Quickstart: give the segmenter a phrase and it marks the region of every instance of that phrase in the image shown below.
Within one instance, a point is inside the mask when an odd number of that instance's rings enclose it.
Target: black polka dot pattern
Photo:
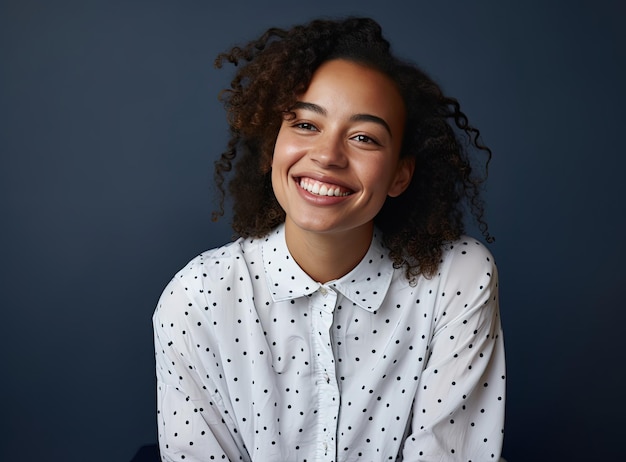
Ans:
[[[498,310],[497,271],[489,251],[476,240],[465,237],[445,250],[439,273],[431,279],[419,278],[414,286],[409,284],[402,269],[395,269],[376,235],[366,256],[353,271],[339,279],[322,285],[305,274],[288,254],[282,226],[265,238],[242,240],[199,255],[174,277],[163,293],[154,316],[157,382],[159,439],[162,461],[369,461],[499,461],[503,435],[505,384],[504,348]]]

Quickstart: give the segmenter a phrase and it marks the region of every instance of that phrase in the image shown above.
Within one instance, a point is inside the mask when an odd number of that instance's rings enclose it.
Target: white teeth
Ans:
[[[346,196],[350,194],[349,192],[342,192],[340,188],[335,188],[324,184],[320,184],[319,182],[307,179],[300,179],[300,187],[311,193],[316,195],[327,196],[335,196],[337,197],[342,196]]]

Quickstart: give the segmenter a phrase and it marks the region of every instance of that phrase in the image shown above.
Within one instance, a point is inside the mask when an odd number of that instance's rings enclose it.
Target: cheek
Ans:
[[[274,149],[272,159],[272,166],[281,162],[282,158],[284,157],[285,147],[285,140],[286,136],[284,131],[281,129],[278,134],[274,145]]]
[[[273,193],[280,206],[284,208],[286,204],[284,202],[286,191],[286,186],[283,180],[284,177],[282,169],[278,166],[273,166],[270,173],[271,183]]]
[[[279,189],[288,168],[290,164],[289,145],[285,135],[279,132],[274,147],[273,155],[271,161],[271,176],[272,186],[276,192],[277,186]]]
[[[276,142],[274,146],[274,151],[272,159],[272,169],[281,168],[285,169],[298,160],[300,148],[289,135],[279,132]]]
[[[359,172],[359,176],[363,182],[368,184],[372,190],[376,190],[387,189],[393,178],[393,173],[392,168],[387,162],[372,161],[362,163],[358,166]]]

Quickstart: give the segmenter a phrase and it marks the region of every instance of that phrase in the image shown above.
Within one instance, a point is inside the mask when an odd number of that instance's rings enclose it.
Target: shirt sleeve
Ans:
[[[411,431],[404,444],[403,462],[458,461],[499,461],[504,431],[505,366],[504,349],[499,312],[497,270],[489,251],[477,241],[470,240],[456,244],[449,252],[441,267],[432,339],[429,348],[429,359],[420,379],[413,407]]]
[[[211,376],[215,374],[219,375],[219,371],[210,371],[195,357],[197,353],[193,349],[194,341],[190,338],[192,330],[190,324],[194,322],[193,317],[188,314],[194,307],[194,301],[189,298],[187,290],[178,280],[174,279],[163,292],[153,318],[157,383],[157,412],[158,434],[161,460],[169,462],[177,461],[194,462],[213,460],[245,460],[240,447],[241,442],[235,435],[236,429],[225,408],[216,387],[212,386]]]

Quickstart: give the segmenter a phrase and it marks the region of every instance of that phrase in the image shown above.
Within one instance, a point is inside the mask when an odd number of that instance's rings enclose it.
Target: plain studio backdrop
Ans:
[[[488,217],[496,241],[490,248],[498,261],[509,378],[504,456],[511,462],[625,460],[624,381],[626,309],[624,170],[626,11],[623,1],[334,1],[43,1],[0,1],[1,353],[1,461],[129,461],[141,445],[156,443],[155,386],[151,317],[161,291],[174,273],[199,252],[230,240],[229,217],[214,225],[209,219],[216,202],[212,181],[213,163],[226,144],[227,128],[217,93],[231,80],[232,68],[216,71],[212,62],[218,53],[253,38],[271,26],[288,26],[320,16],[368,15],[378,19],[397,53],[419,64],[456,98],[494,152],[487,191]]]

